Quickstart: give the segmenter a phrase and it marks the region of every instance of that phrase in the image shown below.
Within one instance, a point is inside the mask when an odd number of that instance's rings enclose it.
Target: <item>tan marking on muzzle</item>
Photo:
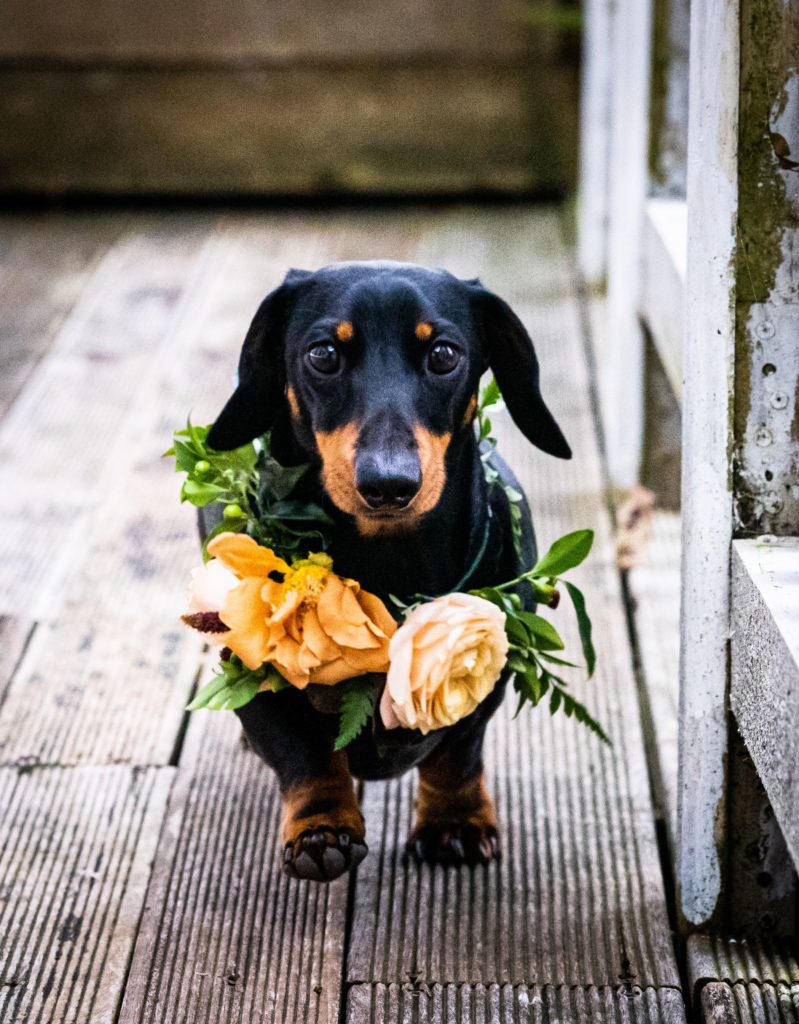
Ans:
[[[358,531],[365,536],[402,532],[414,527],[420,517],[434,508],[440,499],[446,480],[445,456],[452,434],[435,435],[418,424],[414,429],[422,476],[422,483],[419,491],[405,509],[382,512],[372,511],[356,489],[355,454],[359,431],[358,424],[350,423],[331,432],[316,432],[315,437],[322,461],[322,481],[328,496],[340,510],[355,517]]]
[[[289,386],[286,392],[287,401],[292,417],[296,419],[300,419],[300,409],[296,394],[293,388]]]
[[[351,341],[354,335],[354,329],[352,323],[348,321],[340,321],[335,328],[335,333],[338,341],[345,343]]]
[[[357,516],[363,512],[364,504],[357,491],[355,479],[355,451],[359,430],[358,425],[353,422],[330,432],[315,432],[317,446],[322,460],[322,481],[327,494],[337,507],[350,515]]]
[[[439,503],[446,481],[446,472],[445,459],[451,436],[449,432],[439,435],[434,434],[418,424],[413,428],[419,454],[422,476],[421,488],[408,507],[408,511],[416,518],[432,510]]]
[[[432,325],[427,322],[420,322],[415,329],[415,336],[420,341],[428,341],[432,335],[433,331]]]

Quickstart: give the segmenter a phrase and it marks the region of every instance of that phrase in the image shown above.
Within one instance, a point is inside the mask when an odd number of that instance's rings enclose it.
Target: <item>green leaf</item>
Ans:
[[[602,727],[591,715],[585,706],[578,701],[565,691],[561,691],[561,700],[564,713],[569,717],[573,716],[576,720],[585,725],[607,745],[612,746],[612,743]]]
[[[190,703],[186,706],[186,710],[191,711],[198,710],[208,706],[209,702],[224,688],[228,687],[228,681],[227,677],[224,673],[220,673],[212,678],[207,684],[200,689]]]
[[[579,565],[587,556],[593,544],[594,534],[593,530],[579,530],[566,535],[556,540],[550,548],[538,561],[531,572],[532,575],[543,577],[559,577],[565,572]]]
[[[531,662],[527,664],[526,671],[517,673],[516,680],[516,687],[525,700],[529,701],[533,706],[537,705],[546,691],[548,684],[545,678],[540,673],[535,664]]]
[[[175,458],[175,471],[191,473],[197,461],[197,457],[185,443],[176,440],[175,444],[171,452]]]
[[[294,488],[299,480],[306,472],[308,468],[307,464],[294,467],[284,467],[269,455],[263,459],[260,471],[261,486],[275,499],[281,500],[287,497]]]
[[[318,506],[309,502],[283,500],[270,505],[262,514],[261,518],[265,520],[282,520],[287,519],[297,521],[316,521],[330,523],[330,517]]]
[[[593,675],[596,663],[596,655],[592,637],[592,624],[586,610],[585,600],[581,591],[573,584],[567,581],[563,581],[573,603],[577,619],[581,643],[589,678]]]
[[[267,674],[262,684],[261,688],[270,692],[276,693],[292,685],[272,666],[267,666]]]
[[[558,632],[552,624],[541,616],[530,612],[522,611],[517,613],[517,617],[523,622],[539,642],[538,646],[542,649],[563,650],[565,646],[563,641]]]
[[[187,479],[183,485],[181,493],[181,500],[187,500],[197,507],[204,507],[227,493],[226,489],[215,484],[205,482],[201,483],[191,479]]]
[[[510,655],[508,656],[507,663],[508,668],[517,673],[524,675],[529,671],[530,664],[526,658],[521,654],[515,651],[511,651]]]
[[[563,659],[557,657],[548,652],[541,651],[537,654],[539,658],[548,662],[561,666],[579,669],[580,666],[570,661]]]
[[[361,732],[374,711],[374,702],[376,690],[375,682],[367,678],[360,678],[341,685],[346,687],[341,699],[339,732],[335,742],[335,751],[341,750],[354,740]]]
[[[530,635],[528,628],[517,615],[506,614],[505,627],[506,633],[511,644],[524,648],[529,647]]]
[[[563,691],[557,688],[553,688],[550,696],[549,709],[551,715],[554,715],[560,707]]]
[[[479,397],[479,410],[483,410],[497,404],[502,398],[499,386],[495,378],[492,376],[485,386],[481,389]]]
[[[256,696],[260,689],[263,680],[252,673],[247,677],[242,678],[239,682],[228,688],[226,699],[219,710],[234,710],[247,704]]]

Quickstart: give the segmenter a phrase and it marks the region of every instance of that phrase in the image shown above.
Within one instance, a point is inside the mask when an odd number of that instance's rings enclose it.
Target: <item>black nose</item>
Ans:
[[[382,464],[376,460],[366,460],[358,466],[357,479],[357,489],[371,509],[400,509],[406,507],[421,488],[421,472],[417,458],[408,458],[392,464]]]

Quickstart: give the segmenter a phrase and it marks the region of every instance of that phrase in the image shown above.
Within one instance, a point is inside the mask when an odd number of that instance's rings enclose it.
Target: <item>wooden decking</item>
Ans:
[[[0,494],[0,821],[0,1021],[147,1024],[182,1022],[378,1022],[686,1021],[664,892],[635,680],[603,483],[575,280],[559,214],[521,207],[438,211],[34,216],[6,221],[0,245]],[[537,342],[548,397],[576,453],[572,463],[558,463],[529,448],[502,414],[500,444],[527,489],[542,545],[569,529],[592,525],[597,547],[581,575],[595,624],[600,666],[591,684],[575,684],[614,739],[609,750],[572,721],[505,708],[492,724],[486,761],[502,824],[503,862],[486,869],[456,871],[404,865],[400,854],[412,813],[414,777],[363,787],[370,853],[354,877],[323,888],[279,874],[278,797],[272,775],[241,745],[234,715],[182,711],[203,668],[200,644],[178,624],[186,577],[197,556],[193,515],[177,503],[177,478],[159,456],[190,409],[196,422],[209,422],[228,393],[239,345],[257,302],[290,266],[314,267],[336,259],[381,256],[442,265],[464,276],[477,275],[512,302]],[[569,613],[554,613],[573,641]]]

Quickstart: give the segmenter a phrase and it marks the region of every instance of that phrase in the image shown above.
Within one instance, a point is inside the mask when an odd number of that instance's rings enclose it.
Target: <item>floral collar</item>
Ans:
[[[590,624],[581,590],[561,576],[584,561],[592,546],[593,532],[583,529],[560,538],[527,571],[493,586],[467,589],[487,551],[492,523],[491,503],[467,571],[450,593],[432,598],[417,594],[410,604],[393,597],[399,624],[379,597],[362,589],[357,581],[336,575],[328,553],[330,519],[320,507],[291,496],[307,467],[282,467],[269,452],[269,436],[231,452],[217,452],[206,445],[209,428],[187,423],[166,454],[174,457],[177,471],[185,474],[180,499],[199,507],[222,505],[222,520],[205,541],[202,565],[192,572],[185,622],[221,650],[218,673],[196,694],[188,709],[236,710],[264,691],[322,686],[339,688],[340,723],[336,750],[349,744],[378,713],[386,729],[401,727],[425,733],[454,724],[475,710],[493,689],[505,667],[511,669],[520,704],[538,705],[546,696],[551,714],[559,710],[583,723],[607,742],[603,729],[569,691],[561,667],[577,667],[562,657],[564,642],[549,620],[523,608],[517,588],[529,584],[536,602],[556,609],[562,584],[574,606],[588,676],[596,664]],[[483,469],[489,488],[502,486],[510,504],[514,543],[521,553],[521,494],[502,482],[490,459],[495,447],[487,412],[501,397],[493,380],[481,393],[476,424]],[[378,709],[376,705],[381,683],[374,675],[387,675]]]

